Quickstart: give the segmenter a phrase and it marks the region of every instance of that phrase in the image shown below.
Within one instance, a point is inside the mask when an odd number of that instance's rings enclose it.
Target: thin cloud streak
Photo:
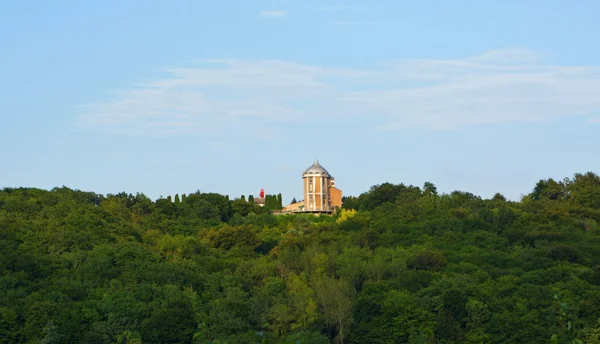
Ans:
[[[285,17],[287,14],[288,13],[284,10],[263,10],[258,13],[259,18],[260,17],[268,18]]]
[[[576,116],[593,123],[600,113],[600,68],[589,66],[556,66],[541,63],[534,52],[522,49],[500,49],[476,56],[453,60],[417,59],[392,61],[373,69],[345,69],[315,66],[276,60],[251,61],[228,59],[206,61],[206,65],[198,68],[169,68],[167,78],[146,82],[115,94],[113,99],[80,107],[75,123],[77,126],[97,129],[119,134],[128,133],[147,135],[211,134],[217,137],[234,133],[251,136],[263,130],[277,131],[292,128],[294,123],[316,119],[351,119],[362,122],[365,128],[392,130],[419,128],[430,130],[450,130],[472,125],[490,125],[498,123],[541,122]]]
[[[380,22],[378,21],[352,21],[344,20],[340,20],[338,21],[334,21],[333,24],[336,25],[372,25],[377,24]]]
[[[352,9],[355,7],[344,5],[328,5],[330,6],[325,6],[318,8],[318,11],[324,12],[341,11]]]

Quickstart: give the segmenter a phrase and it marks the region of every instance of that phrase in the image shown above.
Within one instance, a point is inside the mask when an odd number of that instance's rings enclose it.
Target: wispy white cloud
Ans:
[[[216,135],[234,132],[252,136],[259,132],[272,131],[276,136],[276,127],[286,126],[293,122],[332,118],[351,118],[364,121],[365,126],[385,123],[380,129],[395,130],[404,128],[449,129],[479,124],[549,121],[571,116],[599,117],[600,110],[600,66],[562,66],[543,64],[535,53],[521,49],[503,49],[461,59],[420,59],[392,61],[372,69],[343,69],[293,63],[277,60],[252,61],[228,59],[208,61],[206,65],[196,68],[169,68],[167,77],[133,86],[129,89],[114,93],[111,100],[81,106],[77,125],[109,130],[113,132],[170,135],[186,133],[204,133]]]
[[[284,17],[287,15],[287,11],[283,10],[263,10],[258,13],[259,18],[260,17]]]
[[[380,22],[378,21],[373,21],[375,20],[367,21],[363,21],[343,20],[339,20],[337,21],[333,21],[333,24],[336,25],[370,25],[377,24]]]
[[[318,11],[326,12],[337,11],[341,11],[348,10],[353,8],[352,6],[342,5],[329,5],[327,6],[320,7],[319,6]]]

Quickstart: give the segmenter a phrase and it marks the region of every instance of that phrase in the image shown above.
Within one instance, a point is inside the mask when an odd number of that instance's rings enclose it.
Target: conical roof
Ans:
[[[323,176],[328,177],[330,176],[327,170],[319,164],[318,160],[316,160],[313,164],[304,171],[303,176],[303,177],[312,176]]]

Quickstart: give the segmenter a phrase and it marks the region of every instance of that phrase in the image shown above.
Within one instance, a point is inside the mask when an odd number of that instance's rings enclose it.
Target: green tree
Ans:
[[[572,323],[568,318],[567,313],[567,305],[565,302],[561,302],[561,297],[557,294],[554,295],[555,303],[555,309],[558,314],[559,332],[551,336],[551,343],[556,344],[583,344],[583,340],[579,339],[580,333],[575,328]]]
[[[533,201],[545,200],[563,200],[567,199],[569,194],[567,190],[566,182],[560,183],[557,182],[551,178],[546,180],[540,180],[536,185],[533,191],[530,195]]]
[[[197,327],[193,310],[189,302],[182,300],[177,300],[168,303],[164,308],[159,308],[153,311],[151,316],[142,323],[142,338],[145,343],[192,343],[192,339]]]
[[[425,182],[423,188],[423,194],[429,196],[435,196],[438,194],[437,189],[437,188],[433,183],[429,182]]]

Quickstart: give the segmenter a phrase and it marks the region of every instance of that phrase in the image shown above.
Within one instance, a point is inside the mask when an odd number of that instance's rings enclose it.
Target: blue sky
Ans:
[[[283,193],[285,201],[301,196],[301,172],[317,158],[336,178],[336,184],[347,195],[357,195],[375,184],[388,182],[420,185],[431,180],[441,191],[466,190],[488,198],[497,191],[514,200],[531,191],[537,180],[550,177],[561,179],[577,172],[600,171],[600,62],[600,48],[597,42],[599,1],[465,1],[321,1],[311,0],[249,1],[152,1],[148,0],[62,1],[25,0],[0,2],[0,162],[0,186],[51,187],[64,186],[103,193],[143,192],[153,198],[198,190],[232,195],[256,193],[263,187],[269,193]]]

